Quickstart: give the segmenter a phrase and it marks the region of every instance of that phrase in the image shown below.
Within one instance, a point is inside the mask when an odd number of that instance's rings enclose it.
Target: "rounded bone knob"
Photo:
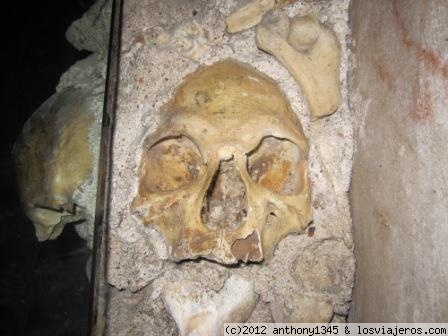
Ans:
[[[293,46],[297,50],[301,52],[305,52],[312,48],[317,41],[319,37],[320,33],[320,28],[319,24],[315,18],[310,15],[298,17],[292,19],[291,21],[288,39],[289,44]]]

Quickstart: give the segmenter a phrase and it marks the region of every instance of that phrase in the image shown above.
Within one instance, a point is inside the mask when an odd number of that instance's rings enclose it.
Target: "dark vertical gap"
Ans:
[[[98,173],[97,197],[96,202],[94,236],[91,271],[91,280],[89,298],[89,306],[88,335],[102,335],[104,331],[107,306],[109,302],[108,287],[105,282],[106,266],[107,237],[108,233],[107,221],[108,215],[108,206],[110,198],[109,192],[110,188],[109,179],[111,167],[112,138],[115,122],[115,116],[116,98],[118,82],[119,68],[121,33],[121,18],[123,2],[120,0],[112,0],[112,14],[110,27],[106,83],[102,119],[102,123]]]

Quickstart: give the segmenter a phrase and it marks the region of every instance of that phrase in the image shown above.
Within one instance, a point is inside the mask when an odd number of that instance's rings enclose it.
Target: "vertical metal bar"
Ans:
[[[114,126],[116,99],[118,80],[118,70],[120,50],[121,26],[122,0],[112,0],[112,13],[110,31],[107,70],[100,143],[100,152],[98,172],[98,181],[96,203],[92,259],[89,322],[89,335],[103,335],[105,326],[106,290],[105,284],[106,262],[105,264],[107,241],[107,229],[108,207],[109,201],[111,156],[112,144],[112,138]]]

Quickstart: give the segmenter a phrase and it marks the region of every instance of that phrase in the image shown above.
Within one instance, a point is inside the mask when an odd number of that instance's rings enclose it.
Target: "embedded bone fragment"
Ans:
[[[242,7],[232,14],[226,19],[227,29],[228,33],[234,33],[248,29],[253,27],[260,23],[265,13],[266,13],[275,7],[275,0],[254,0]]]
[[[284,22],[288,19],[285,14],[278,12],[270,12],[256,29],[256,41],[259,48],[275,56],[291,73],[301,87],[309,107],[313,120],[332,114],[337,110],[341,103],[339,77],[340,51],[333,33],[310,15],[291,19],[288,36],[278,31],[284,31]]]
[[[344,275],[354,272],[355,264],[353,256],[350,250],[340,241],[327,240],[323,242],[310,245],[294,262],[292,269],[292,275],[306,292],[323,293],[330,295],[343,295],[350,299],[350,290],[353,286],[353,279]]]
[[[320,295],[311,295],[296,293],[291,293],[291,295],[283,298],[277,297],[274,302],[270,304],[271,312],[276,323],[326,323],[330,321],[333,314],[333,306],[332,301]]]
[[[25,125],[21,135],[14,147],[14,151],[22,205],[28,218],[34,223],[37,239],[41,241],[57,238],[67,223],[78,222],[86,218],[85,208],[76,203],[74,197],[76,193],[92,172],[93,157],[89,145],[89,132],[96,118],[92,109],[95,99],[89,90],[69,89],[50,98],[35,112]]]
[[[132,205],[133,212],[146,224],[154,225],[164,237],[173,259],[178,260],[203,257],[227,264],[252,261],[261,261],[272,254],[277,243],[290,233],[302,231],[310,221],[310,190],[307,171],[308,142],[285,97],[273,80],[248,66],[231,60],[226,60],[199,69],[187,77],[177,90],[173,98],[162,110],[164,118],[159,129],[145,139],[139,171],[139,189]]]
[[[244,322],[248,319],[254,308],[257,300],[257,296],[253,289],[253,285],[248,281],[240,277],[233,275],[225,282],[224,286],[219,292],[205,291],[201,284],[190,282],[177,282],[166,286],[163,298],[167,309],[173,317],[177,325],[182,336],[200,336],[221,335],[224,323],[235,323]]]
[[[173,33],[171,42],[179,52],[190,58],[197,60],[207,51],[207,40],[205,37],[204,29],[196,21],[192,21],[186,25],[181,26],[176,29]]]

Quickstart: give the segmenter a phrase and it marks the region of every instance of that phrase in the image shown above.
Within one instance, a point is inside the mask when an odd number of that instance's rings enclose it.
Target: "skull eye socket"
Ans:
[[[270,136],[263,139],[259,145],[253,151],[248,154],[247,167],[249,173],[253,181],[272,191],[280,194],[289,195],[298,194],[301,190],[305,173],[304,165],[299,147],[291,141]]]
[[[168,138],[161,141],[145,151],[143,158],[142,175],[142,186],[147,192],[169,191],[178,189],[189,184],[198,179],[204,170],[204,164],[200,153],[197,147],[191,140],[184,136],[176,138]]]

